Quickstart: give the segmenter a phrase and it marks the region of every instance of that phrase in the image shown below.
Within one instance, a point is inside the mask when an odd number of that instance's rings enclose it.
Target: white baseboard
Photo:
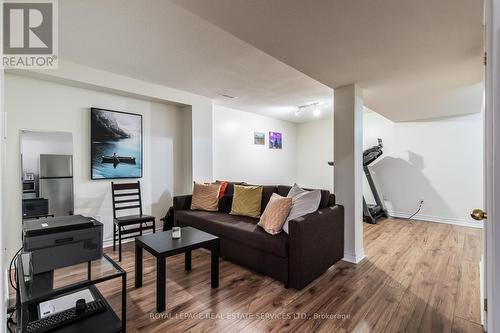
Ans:
[[[413,215],[412,219],[439,223],[449,224],[469,227],[483,229],[483,222],[480,221],[476,222],[464,219],[452,218],[441,217],[419,214],[418,214],[414,216]],[[409,218],[412,214],[408,213],[389,211],[389,215],[393,217],[400,218]]]
[[[364,249],[362,249],[357,252],[359,253],[354,253],[344,252],[344,258],[341,260],[348,262],[356,264],[360,263],[365,257]]]

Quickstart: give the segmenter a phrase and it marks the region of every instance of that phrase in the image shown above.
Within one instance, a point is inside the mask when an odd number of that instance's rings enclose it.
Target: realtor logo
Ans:
[[[2,66],[9,68],[57,68],[57,4],[56,0],[47,0],[45,1],[9,1],[3,3],[3,53]]]

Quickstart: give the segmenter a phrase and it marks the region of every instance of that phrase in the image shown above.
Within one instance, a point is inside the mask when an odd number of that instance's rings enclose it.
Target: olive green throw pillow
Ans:
[[[260,186],[247,186],[235,185],[231,211],[230,214],[233,215],[249,216],[250,217],[259,218],[261,213],[261,209],[262,193],[263,188]]]

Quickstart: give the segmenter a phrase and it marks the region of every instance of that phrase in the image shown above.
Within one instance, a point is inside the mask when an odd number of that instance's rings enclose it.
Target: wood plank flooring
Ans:
[[[184,272],[184,255],[178,255],[167,259],[167,310],[161,314],[155,313],[155,259],[145,252],[143,288],[134,289],[134,258],[133,243],[124,244],[122,267],[127,271],[128,290],[127,315],[128,332],[385,332],[482,332],[480,321],[479,278],[479,263],[482,247],[481,230],[428,222],[388,219],[376,225],[363,225],[366,257],[358,266],[341,261],[303,290],[285,289],[283,284],[222,259],[220,263],[220,288],[210,289],[210,254],[202,250],[193,251],[193,268],[191,272]],[[110,300],[116,309],[120,310],[120,285],[116,283],[102,283],[99,288]],[[117,254],[106,248],[107,253],[117,260]]]

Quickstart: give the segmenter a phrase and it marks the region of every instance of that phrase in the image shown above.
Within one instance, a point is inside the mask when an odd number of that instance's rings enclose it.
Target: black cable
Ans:
[[[10,324],[12,324],[8,322],[7,325],[7,329],[10,333],[14,333],[14,332],[9,325]]]
[[[7,320],[7,328],[11,333],[13,332],[10,326],[8,325],[11,325],[15,327],[17,326],[17,323],[14,321],[12,317],[17,307],[17,304],[15,308],[13,308],[13,309],[9,316],[9,318]]]
[[[7,319],[7,330],[8,328],[9,332],[13,332],[10,327],[10,325],[14,327],[14,328],[17,327],[17,323],[13,318],[14,313],[15,313],[18,308],[18,305],[16,301],[16,305],[8,310],[8,314],[10,311],[10,313]]]
[[[12,275],[11,273],[12,269],[12,265],[14,261],[17,257],[20,252],[23,248],[22,246],[15,254],[12,258],[9,265],[9,281],[13,289],[14,288],[17,292],[17,268],[16,271],[16,286],[12,281]]]
[[[9,282],[13,289],[18,290],[18,271],[16,268],[15,273],[15,277],[16,281],[15,285],[12,279],[12,267],[14,262],[17,262],[17,259],[23,247],[21,247],[14,255],[11,260],[9,266]],[[8,312],[11,311],[9,316],[7,320],[7,328],[9,332],[13,332],[10,326],[11,325],[15,326],[16,328],[17,324],[12,318],[18,307],[18,304],[16,300],[16,305],[10,309],[8,309]]]
[[[419,207],[418,208],[416,212],[411,215],[411,216],[407,218],[409,220],[413,218],[416,214],[418,214],[421,209],[422,205],[423,205],[423,201],[420,201]]]

